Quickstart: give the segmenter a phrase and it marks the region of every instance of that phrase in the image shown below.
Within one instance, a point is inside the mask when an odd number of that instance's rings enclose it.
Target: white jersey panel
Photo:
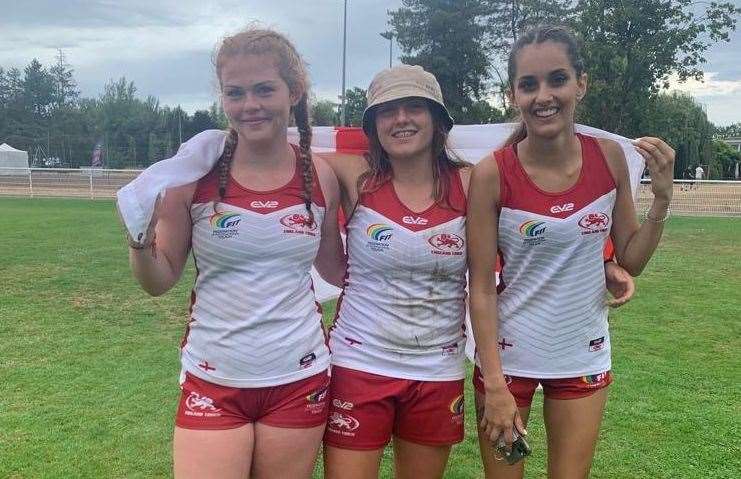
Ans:
[[[557,218],[504,207],[500,211],[498,245],[505,260],[501,278],[505,288],[498,296],[499,332],[499,345],[504,373],[513,376],[544,378],[564,378],[601,373],[610,369],[610,341],[608,329],[604,271],[602,252],[612,224],[611,216],[616,194],[614,189],[566,218]]]
[[[328,367],[329,357],[318,309],[313,292],[310,271],[318,249],[324,208],[313,204],[315,223],[310,225],[304,204],[297,204],[263,214],[226,203],[219,203],[215,214],[213,202],[193,204],[191,211],[193,223],[192,245],[197,271],[189,330],[181,354],[183,368],[194,375],[217,384],[235,387],[264,387],[289,383],[317,374]]]
[[[356,209],[347,226],[348,274],[344,291],[338,306],[338,316],[330,334],[330,346],[333,364],[382,375],[406,379],[436,381],[465,378],[464,358],[465,338],[463,327],[465,312],[465,218],[460,215],[441,224],[416,231],[407,228],[361,203]],[[404,222],[414,220],[415,216],[405,216]]]

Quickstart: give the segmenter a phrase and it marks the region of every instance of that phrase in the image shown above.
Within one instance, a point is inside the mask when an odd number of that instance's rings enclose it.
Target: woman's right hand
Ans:
[[[508,389],[506,384],[502,383],[502,386],[486,391],[484,405],[484,411],[480,426],[491,443],[496,446],[501,436],[506,445],[506,449],[509,451],[514,440],[513,433],[513,427],[517,429],[519,434],[527,435],[524,427],[514,398]]]

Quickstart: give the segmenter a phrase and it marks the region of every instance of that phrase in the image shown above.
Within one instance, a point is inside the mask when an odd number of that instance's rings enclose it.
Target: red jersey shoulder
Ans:
[[[466,199],[458,170],[448,176],[448,194],[447,203],[436,202],[425,210],[421,212],[415,212],[408,208],[399,198],[391,180],[369,187],[367,191],[361,195],[360,204],[377,212],[400,226],[414,232],[421,231],[440,225],[459,217],[465,217],[466,211]]]
[[[522,166],[517,156],[516,145],[511,145],[495,153],[499,168],[502,193],[500,206],[558,218],[565,218],[577,212],[597,199],[615,189],[615,183],[607,165],[606,160],[595,138],[577,134],[582,147],[582,164],[580,173],[576,183],[565,191],[552,193],[541,190],[532,180]]]
[[[266,215],[289,207],[304,204],[305,199],[303,165],[296,149],[296,161],[294,174],[288,183],[281,187],[266,191],[251,190],[242,186],[230,175],[228,176],[224,195],[221,202]],[[218,165],[205,176],[199,180],[193,196],[193,204],[215,201],[219,198],[220,166]],[[311,164],[311,201],[319,207],[325,207],[325,200],[315,168]]]

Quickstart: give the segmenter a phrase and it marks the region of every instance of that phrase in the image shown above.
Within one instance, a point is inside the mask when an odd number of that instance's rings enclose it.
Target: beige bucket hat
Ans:
[[[444,104],[440,86],[434,75],[426,71],[420,66],[404,64],[385,69],[375,75],[367,91],[367,106],[363,114],[362,126],[365,133],[368,134],[370,122],[374,121],[374,110],[378,105],[395,100],[410,97],[419,97],[429,99],[440,108],[447,130],[451,129],[454,122]]]

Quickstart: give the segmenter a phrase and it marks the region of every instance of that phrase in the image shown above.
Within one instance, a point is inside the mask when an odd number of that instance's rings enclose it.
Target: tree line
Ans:
[[[422,65],[437,76],[450,111],[458,124],[492,123],[515,119],[505,95],[507,87],[506,58],[512,44],[528,27],[547,22],[565,24],[575,30],[582,44],[589,80],[588,93],[578,111],[577,121],[630,137],[653,135],[663,137],[677,150],[677,177],[687,166],[708,165],[713,178],[728,176],[739,158],[719,144],[718,137],[738,135],[741,123],[720,129],[708,121],[705,110],[688,95],[666,92],[670,80],[701,79],[705,51],[716,42],[727,41],[741,11],[731,3],[710,2],[700,13],[692,0],[403,0],[399,9],[389,12],[389,24],[402,53],[402,62]],[[22,70],[0,68],[0,140],[27,151],[39,166],[90,166],[93,147],[102,146],[104,165],[109,168],[143,167],[173,154],[181,142],[206,129],[226,127],[224,112],[217,103],[191,114],[178,107],[161,106],[156,97],[139,98],[134,83],[124,78],[109,81],[98,98],[82,98],[78,90],[73,70],[60,50],[54,63],[46,67],[34,59]],[[311,107],[314,125],[338,125],[340,116],[337,103],[313,97]],[[365,89],[352,87],[345,92],[347,124],[359,126],[365,104]]]

